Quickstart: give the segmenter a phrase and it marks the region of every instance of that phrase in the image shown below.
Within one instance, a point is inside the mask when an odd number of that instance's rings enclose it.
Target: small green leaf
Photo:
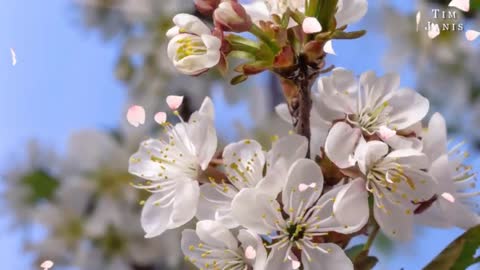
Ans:
[[[359,30],[361,31],[345,32],[341,31],[337,31],[333,34],[332,38],[335,39],[356,39],[361,37],[365,35],[367,31],[363,30]]]
[[[242,74],[240,75],[239,75],[233,78],[230,83],[233,85],[236,85],[241,83],[248,79],[248,76]]]
[[[423,270],[463,270],[474,264],[478,263],[479,259],[474,257],[476,252],[480,246],[480,225],[477,226],[467,231],[456,239],[435,258],[430,264],[426,266]]]

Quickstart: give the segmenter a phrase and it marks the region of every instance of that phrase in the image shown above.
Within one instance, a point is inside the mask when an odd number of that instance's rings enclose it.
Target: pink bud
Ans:
[[[219,5],[221,1],[222,0],[194,0],[194,3],[198,11],[203,14],[207,16],[208,16],[212,15],[214,11]]]
[[[226,1],[222,2],[214,12],[214,20],[216,24],[221,26],[224,31],[235,32],[244,32],[250,30],[252,25],[252,21],[250,17],[243,6],[235,1]]]

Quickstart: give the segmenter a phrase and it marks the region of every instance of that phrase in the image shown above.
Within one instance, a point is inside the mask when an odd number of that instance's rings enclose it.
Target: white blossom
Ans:
[[[201,269],[221,269],[242,270],[246,269],[259,270],[264,270],[267,253],[259,236],[245,229],[240,230],[237,238],[222,224],[218,222],[207,220],[197,222],[196,230],[192,230],[188,229],[183,232],[181,242],[182,250],[188,260]]]
[[[389,151],[389,147],[386,143],[376,140],[365,142],[358,129],[353,128],[346,123],[340,122],[334,126],[328,135],[325,150],[328,157],[341,169],[351,168],[357,165],[359,172],[359,181],[363,182],[364,188],[361,192],[373,194],[374,200],[374,213],[375,219],[385,233],[395,239],[406,240],[411,237],[413,226],[413,214],[420,204],[432,198],[437,184],[434,178],[425,171],[429,166],[429,158],[421,152],[413,149],[404,149]]]
[[[226,175],[228,179],[229,183],[216,184],[213,180],[211,184],[205,184],[201,186],[200,191],[201,195],[197,215],[200,220],[210,219],[219,221],[230,228],[238,227],[238,224],[231,214],[231,203],[240,191],[245,188],[256,188],[263,192],[271,194],[278,194],[284,184],[278,181],[287,175],[287,169],[296,159],[305,157],[308,144],[306,138],[298,135],[291,135],[280,139],[274,143],[272,148],[268,153],[264,153],[260,144],[253,140],[246,140],[231,144],[225,147],[223,154]],[[267,165],[266,174],[264,176],[264,169]]]
[[[220,49],[222,44],[221,40],[211,34],[211,30],[198,18],[192,15],[182,13],[175,16],[173,20],[176,25],[167,32],[167,36],[171,39],[168,45],[168,56],[178,70],[183,73],[189,75],[198,75],[217,65],[220,61],[221,55]]]
[[[314,161],[307,159],[298,159],[290,168],[282,190],[281,201],[283,207],[277,202],[275,194],[266,194],[250,188],[243,189],[234,200],[232,206],[234,216],[241,225],[259,234],[267,236],[274,241],[268,246],[272,249],[266,263],[265,270],[292,269],[292,265],[298,266],[299,260],[293,253],[292,248],[298,248],[301,252],[301,264],[305,270],[353,269],[353,265],[341,248],[334,244],[328,243],[316,243],[314,238],[322,237],[333,231],[346,234],[352,233],[361,229],[368,221],[368,209],[367,194],[358,191],[363,187],[355,182],[332,189],[322,196],[324,181],[320,167]]]
[[[464,159],[469,155],[465,152],[461,151],[461,145],[454,146],[451,150],[447,150],[447,130],[445,120],[440,114],[436,113],[432,117],[429,123],[428,128],[423,136],[424,148],[424,152],[429,156],[432,161],[429,171],[438,181],[438,185],[436,191],[437,197],[434,203],[424,213],[419,216],[419,220],[423,223],[431,226],[440,227],[447,227],[456,226],[467,229],[476,225],[480,224],[480,218],[478,214],[478,206],[472,199],[480,194],[472,191],[476,186],[476,174],[472,172],[472,167],[464,164]]]
[[[150,139],[142,143],[138,152],[130,158],[129,172],[147,180],[144,184],[134,186],[149,191],[153,193],[145,203],[143,208],[141,221],[147,237],[153,237],[159,235],[168,229],[176,228],[188,222],[196,213],[199,194],[199,185],[198,180],[202,171],[207,168],[216,150],[217,144],[217,138],[213,120],[213,105],[207,96],[200,109],[191,116],[189,122],[182,122],[174,126],[167,124],[167,139],[162,140]]]

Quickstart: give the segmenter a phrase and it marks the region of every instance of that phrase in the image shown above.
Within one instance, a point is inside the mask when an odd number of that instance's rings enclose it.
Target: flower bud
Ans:
[[[203,14],[207,16],[208,16],[212,15],[214,11],[219,5],[221,1],[222,0],[194,0],[194,3],[198,11]]]
[[[217,65],[221,58],[221,51],[222,41],[217,37],[211,34],[211,30],[197,17],[187,14],[179,14],[173,18],[175,26],[167,32],[167,36],[171,39],[168,45],[168,56],[176,68],[183,74],[195,76],[200,74]]]
[[[252,25],[252,21],[250,17],[243,6],[235,1],[226,1],[222,2],[214,12],[214,17],[215,23],[221,26],[223,30],[231,32],[244,32],[249,30]]]

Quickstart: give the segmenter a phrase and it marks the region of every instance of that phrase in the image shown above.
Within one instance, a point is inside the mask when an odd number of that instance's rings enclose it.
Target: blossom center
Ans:
[[[291,241],[297,241],[304,238],[305,234],[305,226],[304,226],[300,224],[293,224],[289,226],[286,229],[288,233],[289,239]]]
[[[189,56],[196,55],[204,55],[207,51],[207,50],[206,46],[202,40],[199,36],[192,35],[188,35],[188,36],[181,39],[177,41],[178,48],[177,46],[176,60],[179,61]]]
[[[380,106],[374,107],[376,108],[365,107],[359,114],[355,115],[348,116],[347,119],[350,123],[354,124],[361,128],[362,130],[370,135],[372,135],[376,132],[383,126],[387,126],[389,119],[389,114],[392,110],[388,102],[383,102]]]

